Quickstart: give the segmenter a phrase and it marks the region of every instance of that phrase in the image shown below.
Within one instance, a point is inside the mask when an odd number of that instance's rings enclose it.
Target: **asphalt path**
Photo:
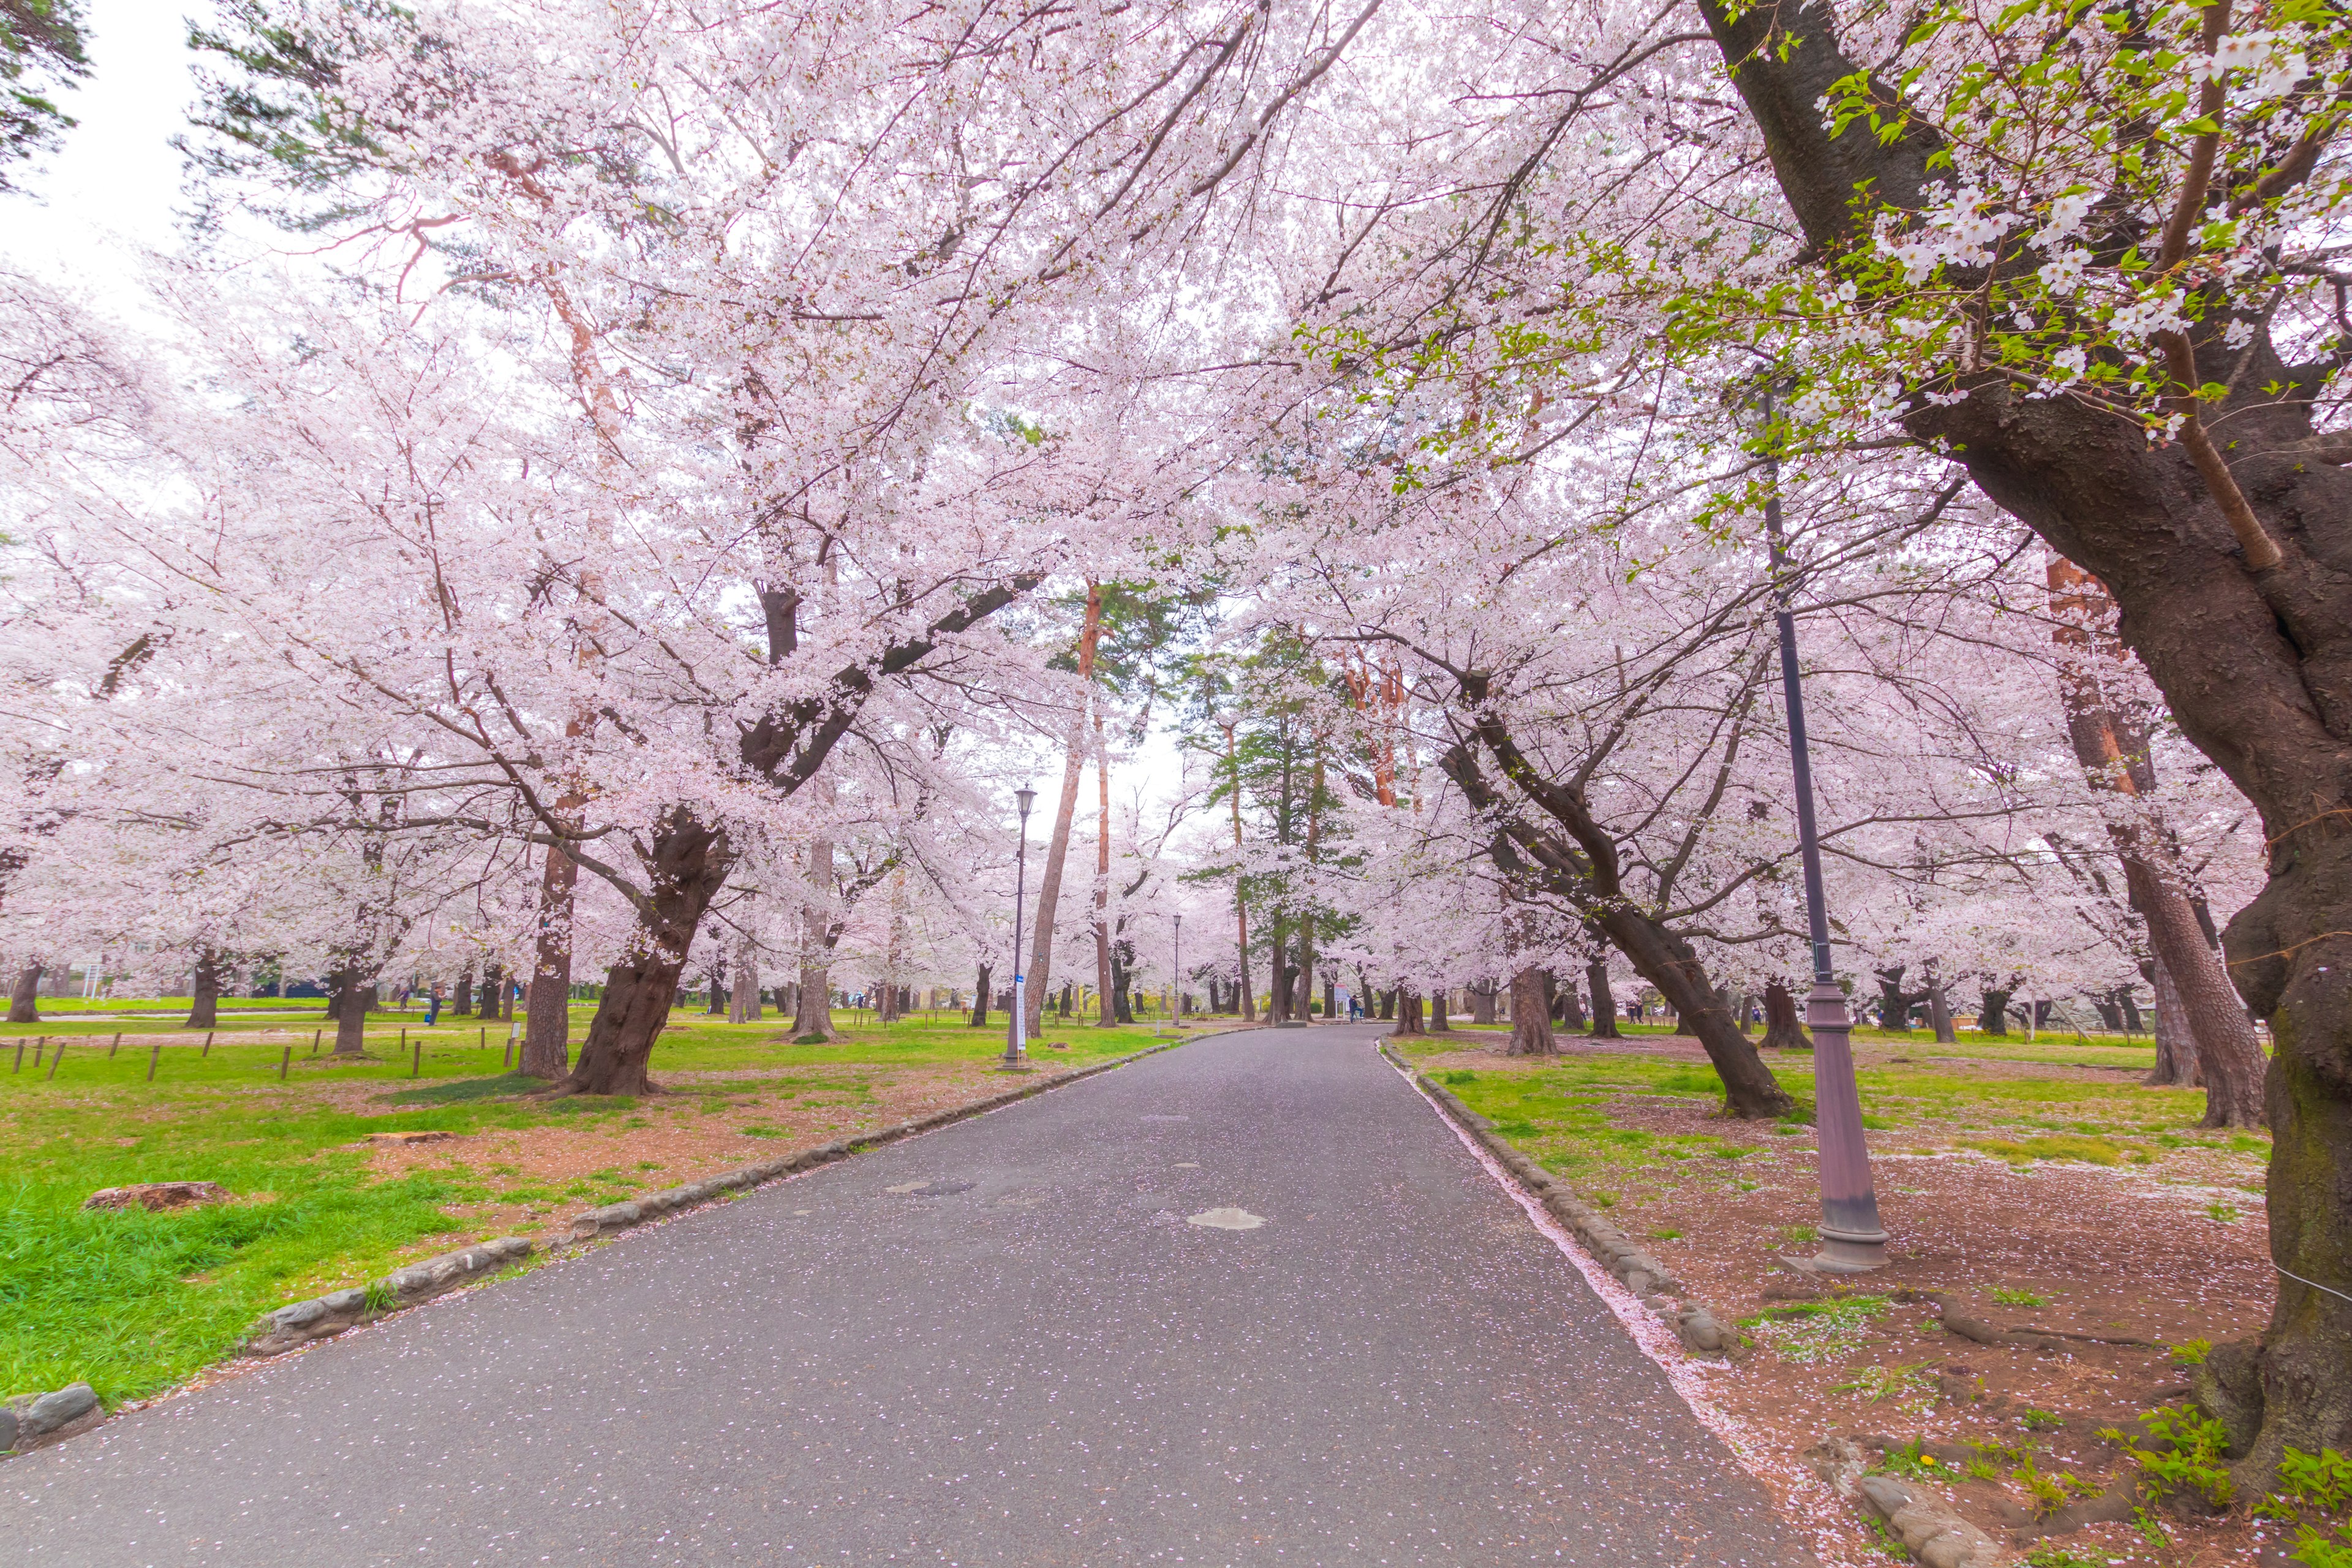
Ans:
[[[1813,1561],[1758,1485],[1696,1419],[1586,1284],[1357,1027],[1326,1026],[1212,1038],[624,1237],[593,1253],[408,1313],[0,1466],[0,1539],[10,1559],[42,1564],[678,1563],[707,1564],[1385,1564],[1799,1565]],[[1191,1223],[1219,1208],[1264,1219],[1242,1230]]]

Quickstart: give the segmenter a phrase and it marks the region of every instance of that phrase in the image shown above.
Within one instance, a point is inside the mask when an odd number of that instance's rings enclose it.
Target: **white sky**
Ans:
[[[79,88],[58,95],[61,105],[79,121],[58,151],[19,176],[26,194],[0,199],[0,258],[47,279],[70,284],[120,315],[136,310],[141,251],[179,247],[173,213],[180,184],[180,160],[169,139],[184,127],[184,111],[194,97],[185,17],[209,11],[199,0],[89,0],[87,47],[94,70]]]

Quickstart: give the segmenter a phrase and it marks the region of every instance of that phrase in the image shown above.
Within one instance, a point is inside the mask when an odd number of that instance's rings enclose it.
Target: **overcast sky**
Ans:
[[[182,0],[88,0],[88,49],[94,71],[79,88],[58,95],[63,107],[79,121],[59,151],[43,159],[20,180],[27,194],[0,198],[0,257],[46,279],[77,284],[96,300],[131,304],[141,250],[178,247],[173,212],[180,186],[180,159],[170,144],[195,95],[185,39],[189,14],[206,15],[206,7]]]

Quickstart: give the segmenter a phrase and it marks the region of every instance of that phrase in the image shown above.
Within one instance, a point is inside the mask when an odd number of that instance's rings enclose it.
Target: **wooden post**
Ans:
[[[507,1041],[502,1066],[502,1070],[509,1071],[512,1070],[513,1041],[511,1035]]]
[[[40,1067],[45,1056],[47,1037],[37,1037],[34,1042],[34,1058],[33,1064],[37,1069]]]
[[[282,1048],[280,1076],[281,1081],[286,1081],[290,1065],[291,1048],[290,1042]]]
[[[61,1063],[65,1047],[63,1038],[61,1038],[57,1051],[53,1053],[50,1067],[45,1080],[53,1079],[56,1075],[58,1066]]]
[[[404,1050],[409,1047],[408,1031],[404,1026],[400,1030],[399,1038],[399,1048]]]
[[[415,1043],[412,1070],[412,1079],[419,1076],[421,1069],[422,1041],[421,1037]],[[406,1030],[402,1031],[404,1043],[405,1043]]]
[[[319,1053],[322,1030],[314,1032],[314,1036],[311,1055],[315,1057]]]
[[[151,1052],[151,1063],[146,1081],[152,1083],[154,1079],[160,1060],[161,1045],[159,1040],[153,1044]]]
[[[26,1047],[24,1039],[20,1037],[16,1055],[14,1070],[20,1073],[22,1068],[24,1054]]]
[[[116,1032],[112,1037],[108,1054],[109,1059],[112,1059],[119,1048],[122,1037],[121,1032]]]
[[[208,1031],[199,1058],[208,1058],[209,1049],[214,1038],[214,1031]]]

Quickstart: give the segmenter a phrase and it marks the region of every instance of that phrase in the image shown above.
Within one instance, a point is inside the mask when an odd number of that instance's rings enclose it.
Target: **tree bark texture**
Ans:
[[[733,984],[730,994],[729,1020],[730,1024],[744,1024],[760,1018],[761,1007],[756,950],[751,935],[747,932],[739,936],[732,965]]]
[[[25,966],[17,971],[12,983],[9,1012],[7,1021],[11,1023],[37,1023],[42,1021],[38,1009],[38,984],[45,968],[41,963],[36,963]]]
[[[1531,964],[1515,971],[1510,981],[1511,1031],[1505,1054],[1508,1056],[1557,1056],[1559,1047],[1551,1026],[1550,972]]]
[[[221,966],[217,953],[208,945],[197,952],[192,980],[192,1008],[184,1026],[211,1029],[216,1027]]]
[[[1980,490],[2105,584],[2120,608],[2119,637],[2139,656],[2184,732],[2257,806],[2270,852],[2268,882],[2223,934],[2231,975],[2255,1014],[2270,1021],[2274,1048],[2263,1089],[2273,1139],[2267,1212],[2279,1293],[2245,1392],[2261,1402],[2260,1429],[2239,1468],[2246,1490],[2264,1487],[2286,1449],[2352,1448],[2352,476],[2306,455],[2326,366],[2288,367],[2262,327],[2228,355],[2230,393],[2189,421],[2227,425],[2226,455],[2211,441],[2151,447],[2140,425],[2073,398],[2026,398],[1995,372],[1961,378],[1958,400],[1914,405],[1908,432],[1957,456]],[[1833,7],[1767,5],[1732,14],[1722,0],[1700,4],[1811,248],[1831,255],[1862,241],[1876,206],[1919,211],[1943,142],[1931,121],[1885,109],[1833,131],[1817,105],[1833,82],[1857,69],[1836,36]],[[2198,331],[2221,361],[2220,333],[2236,312],[2210,307]],[[1880,104],[1896,105],[1900,94],[1874,81]]]
[[[1474,984],[1468,989],[1473,1024],[1491,1026],[1496,1022],[1496,987],[1494,981],[1488,980]]]
[[[831,1041],[835,1037],[831,1011],[829,963],[832,947],[832,899],[835,890],[835,844],[827,834],[812,838],[807,852],[806,879],[810,900],[803,906],[796,1013],[790,1034],[796,1043]]]
[[[1787,1049],[1812,1050],[1813,1043],[1804,1030],[1800,1010],[1790,988],[1777,978],[1767,984],[1764,994],[1766,1031],[1761,1043],[1766,1047]]]
[[[368,1011],[373,1001],[373,973],[354,968],[339,971],[335,977],[336,1001],[336,1033],[334,1054],[340,1057],[359,1057],[364,1054],[364,1031]]]
[[[578,864],[560,848],[551,844],[544,852],[533,965],[525,1003],[526,1017],[519,1070],[524,1075],[553,1082],[564,1079],[570,1071],[569,1007],[572,981],[572,935]]]
[[[992,966],[982,963],[977,966],[974,1003],[969,1023],[971,1027],[984,1028],[988,1026],[990,1009]]]
[[[2185,1024],[2179,995],[2160,957],[2151,963],[2156,1000],[2155,1041],[2157,1057],[2153,1070],[2143,1081],[2151,1086],[2194,1086],[2200,1077],[2195,1038]]]
[[[1433,987],[1430,994],[1430,1033],[1451,1033],[1447,1005],[1448,994],[1446,986]],[[1327,985],[1325,1016],[1328,1020],[1337,1016],[1333,991]]]
[[[1556,975],[1552,975],[1549,982],[1559,1001],[1562,1025],[1565,1029],[1580,1034],[1589,1034],[1589,1024],[1576,984],[1572,979],[1564,984],[1560,983]]]
[[[496,963],[485,965],[480,998],[480,1016],[487,1022],[502,1021],[507,990],[503,969]]]
[[[674,808],[658,823],[648,848],[648,889],[633,938],[635,951],[607,969],[604,991],[572,1071],[557,1087],[559,1092],[638,1096],[657,1091],[649,1076],[650,1055],[667,1019],[688,951],[712,900],[725,882],[733,858],[725,835],[682,808]]]
[[[1423,1024],[1422,994],[1415,991],[1401,989],[1395,1029],[1391,1033],[1398,1037],[1420,1037],[1427,1033]]]
[[[1617,1005],[1614,1000],[1605,959],[1595,958],[1587,964],[1586,982],[1591,1003],[1590,1038],[1622,1038],[1617,1021]]]
[[[456,982],[453,997],[452,1015],[456,1016],[471,1016],[474,1009],[474,973],[470,967],[461,972]]]

